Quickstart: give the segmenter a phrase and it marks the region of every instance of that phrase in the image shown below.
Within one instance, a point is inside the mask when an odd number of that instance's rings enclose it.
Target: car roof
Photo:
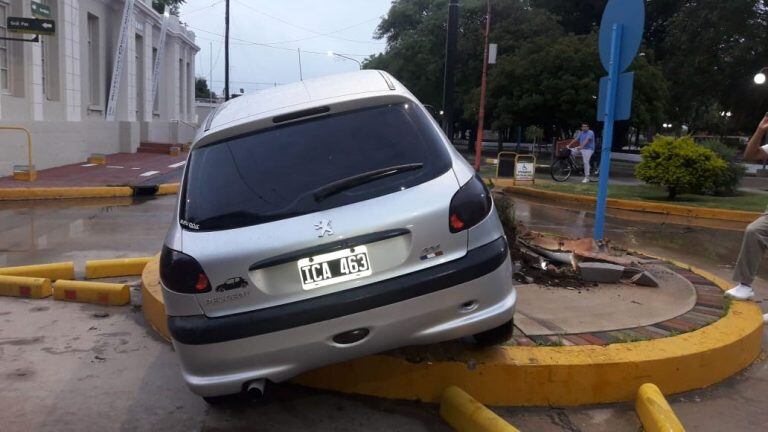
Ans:
[[[354,72],[325,76],[255,91],[233,99],[221,105],[207,120],[202,132],[212,131],[216,129],[227,128],[246,122],[255,122],[281,114],[298,111],[320,105],[331,105],[335,102],[353,99],[361,99],[380,93],[397,94],[412,98],[409,92],[388,73],[376,70],[362,70]]]

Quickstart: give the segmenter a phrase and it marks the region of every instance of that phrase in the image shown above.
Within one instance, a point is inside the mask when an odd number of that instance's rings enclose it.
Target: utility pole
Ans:
[[[213,44],[211,40],[209,43],[210,44],[209,59],[209,80],[208,84],[209,90],[209,103],[213,103],[213,78],[212,74],[213,68]]]
[[[225,72],[224,95],[225,101],[230,100],[229,81],[229,35],[230,21],[229,17],[230,9],[230,0],[226,0],[225,11]]]
[[[474,167],[476,171],[479,171],[481,163],[481,159],[483,139],[485,104],[487,85],[487,77],[489,50],[489,37],[491,17],[491,11],[490,0],[487,0],[487,12],[485,34],[483,68],[482,75],[480,101],[478,116],[478,121],[477,140],[475,146],[475,162]]]
[[[456,59],[458,29],[459,11],[459,0],[449,0],[448,21],[447,28],[446,43],[445,66],[443,92],[443,128],[451,143],[453,140],[453,131],[454,91],[455,83],[454,76]]]
[[[301,52],[300,48],[297,48],[298,56],[298,61],[300,77],[300,81],[303,81],[302,62],[301,59]]]

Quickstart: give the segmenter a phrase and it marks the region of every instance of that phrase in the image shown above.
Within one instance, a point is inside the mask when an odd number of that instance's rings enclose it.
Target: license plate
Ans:
[[[330,253],[302,259],[298,261],[298,267],[302,283],[302,289],[309,290],[369,276],[372,272],[366,246],[358,246],[354,248],[337,251]]]

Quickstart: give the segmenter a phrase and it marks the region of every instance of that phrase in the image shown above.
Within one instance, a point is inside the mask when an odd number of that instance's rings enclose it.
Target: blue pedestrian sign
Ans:
[[[601,79],[598,103],[598,120],[604,122],[602,152],[594,234],[594,240],[599,241],[604,240],[604,228],[607,199],[614,125],[615,120],[625,120],[630,118],[634,77],[634,73],[624,73],[636,56],[642,41],[645,21],[645,5],[643,0],[610,0],[606,6],[602,19],[599,37],[599,48],[602,65],[609,75]]]

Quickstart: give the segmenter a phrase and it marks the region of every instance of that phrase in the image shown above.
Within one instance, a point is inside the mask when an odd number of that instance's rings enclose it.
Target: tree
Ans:
[[[195,84],[195,98],[207,99],[211,99],[216,98],[216,94],[210,90],[208,86],[207,79],[202,77],[196,77]]]
[[[636,168],[635,176],[644,182],[661,186],[667,189],[668,199],[673,200],[678,194],[691,193],[697,193],[713,190],[716,184],[715,179],[727,171],[727,163],[710,150],[696,145],[690,136],[679,138],[664,136],[658,136],[651,144],[643,149],[642,154],[643,160]]]
[[[152,0],[152,6],[158,13],[163,14],[165,6],[168,6],[170,9],[170,13],[174,15],[179,15],[179,6],[187,0]]]

